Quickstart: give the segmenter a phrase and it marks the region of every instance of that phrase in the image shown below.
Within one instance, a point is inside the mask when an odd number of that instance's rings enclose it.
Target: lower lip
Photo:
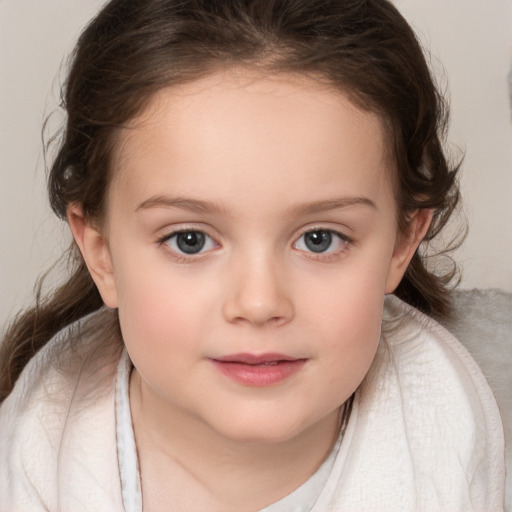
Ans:
[[[253,365],[236,362],[226,362],[215,360],[211,360],[214,365],[225,375],[236,382],[249,386],[262,387],[272,385],[283,381],[299,371],[304,365],[306,361],[305,358],[291,361],[280,361],[275,364],[259,364]]]

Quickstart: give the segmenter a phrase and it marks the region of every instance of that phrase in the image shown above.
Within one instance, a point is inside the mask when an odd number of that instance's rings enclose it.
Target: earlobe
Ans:
[[[68,222],[70,226],[74,239],[78,246],[85,261],[89,271],[100,293],[105,304],[112,308],[118,307],[117,293],[109,248],[106,239],[99,229],[90,224],[84,216],[80,203],[73,203],[68,206],[67,213]]]
[[[385,293],[392,293],[396,288],[400,282],[407,268],[419,245],[425,236],[429,228],[432,221],[433,210],[429,209],[417,209],[411,216],[408,227],[407,232],[399,238],[395,247],[392,258],[386,282]]]

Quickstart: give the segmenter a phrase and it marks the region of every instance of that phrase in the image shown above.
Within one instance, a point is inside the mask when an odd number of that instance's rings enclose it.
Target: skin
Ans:
[[[430,221],[430,211],[414,212],[406,236],[397,235],[396,208],[392,190],[393,169],[388,155],[383,124],[375,114],[357,108],[347,97],[312,80],[285,75],[261,77],[248,70],[232,70],[212,75],[193,83],[160,91],[145,111],[122,132],[115,161],[115,174],[107,195],[107,217],[99,228],[84,220],[79,203],[70,206],[68,216],[73,232],[106,305],[118,309],[124,341],[135,367],[130,384],[130,399],[141,468],[145,510],[162,510],[170,501],[188,510],[257,510],[283,497],[309,478],[329,453],[337,434],[339,408],[360,384],[372,363],[379,340],[384,295],[395,290]],[[256,386],[236,382],[221,372],[211,360],[237,353],[262,354],[272,352],[306,360],[298,372],[272,385]],[[180,254],[173,232],[205,232],[207,242],[202,251],[193,255]],[[331,233],[333,242],[323,253],[311,252],[304,234],[313,230]]]

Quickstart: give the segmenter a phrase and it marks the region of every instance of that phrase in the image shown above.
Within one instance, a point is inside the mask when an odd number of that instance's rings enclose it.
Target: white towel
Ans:
[[[395,298],[388,298],[384,317],[393,318],[403,317],[402,322],[392,322],[394,329],[383,335],[378,354],[370,372],[356,397],[352,417],[330,479],[313,510],[317,512],[407,511],[424,512],[497,512],[503,510],[504,477],[504,444],[501,420],[495,400],[480,370],[467,351],[451,334],[434,321]]]

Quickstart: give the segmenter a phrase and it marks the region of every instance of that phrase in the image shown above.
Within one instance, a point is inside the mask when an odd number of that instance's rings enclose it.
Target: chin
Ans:
[[[216,430],[218,434],[234,442],[246,444],[273,444],[284,443],[296,437],[302,433],[304,429],[296,423],[270,417],[267,415],[258,415],[258,417],[241,417],[233,418],[228,424],[224,423],[211,426]]]

